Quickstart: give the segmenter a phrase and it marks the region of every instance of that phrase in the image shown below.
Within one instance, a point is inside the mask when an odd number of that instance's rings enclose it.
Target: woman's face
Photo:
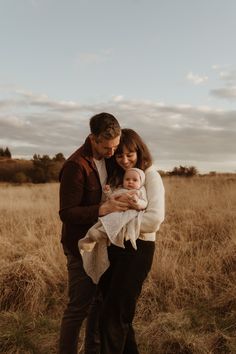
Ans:
[[[120,167],[124,169],[125,170],[129,168],[135,167],[137,162],[137,152],[135,151],[129,151],[124,145],[123,151],[121,154],[117,154],[115,155],[116,161]]]

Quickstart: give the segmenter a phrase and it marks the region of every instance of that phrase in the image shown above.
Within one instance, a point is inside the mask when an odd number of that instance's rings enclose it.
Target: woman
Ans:
[[[145,186],[147,193],[148,205],[141,222],[141,232],[137,240],[137,250],[134,249],[129,241],[125,241],[125,248],[118,247],[114,245],[108,246],[108,252],[110,264],[109,268],[102,277],[99,284],[103,294],[103,302],[100,319],[101,349],[101,354],[139,354],[132,325],[134,316],[137,300],[141,292],[142,286],[151,268],[155,247],[155,235],[164,219],[164,187],[160,176],[152,164],[151,156],[147,147],[137,133],[131,129],[123,129],[120,143],[115,155],[115,161],[116,167],[111,169],[113,171],[109,182],[115,186],[121,183],[125,170],[132,167],[136,167],[142,169],[145,173]],[[130,203],[131,208],[135,208],[134,204]]]

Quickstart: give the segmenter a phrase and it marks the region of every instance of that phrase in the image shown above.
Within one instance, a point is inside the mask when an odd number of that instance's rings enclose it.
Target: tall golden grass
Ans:
[[[142,294],[139,300],[135,321],[136,332],[141,354],[236,353],[236,176],[195,177],[190,179],[169,177],[164,178],[166,193],[166,219],[157,235],[155,258],[151,272],[144,285]],[[1,238],[0,257],[0,353],[28,353],[45,354],[56,353],[59,327],[62,313],[66,300],[66,265],[60,242],[60,231],[61,225],[58,215],[58,184],[47,184],[43,185],[26,185],[22,186],[0,185],[0,234]]]

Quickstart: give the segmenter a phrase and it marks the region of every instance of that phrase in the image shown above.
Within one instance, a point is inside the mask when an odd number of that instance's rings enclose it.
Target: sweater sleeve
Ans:
[[[157,171],[154,166],[150,166],[145,172],[145,186],[147,195],[148,203],[147,207],[142,218],[140,231],[143,233],[152,233],[158,231],[162,222],[164,221],[165,209],[165,201],[164,197],[165,195],[164,186],[160,175]]]
[[[67,223],[80,224],[84,224],[95,223],[98,218],[98,214],[99,206],[98,204],[86,206],[82,205],[83,196],[84,192],[84,175],[81,167],[73,163],[68,163],[65,167],[63,171],[61,176],[60,193],[60,209],[59,214],[62,221]]]
[[[143,210],[147,207],[147,203],[148,204],[146,191],[144,187],[141,187],[140,191],[139,189],[139,198],[138,203],[137,203],[141,210]]]

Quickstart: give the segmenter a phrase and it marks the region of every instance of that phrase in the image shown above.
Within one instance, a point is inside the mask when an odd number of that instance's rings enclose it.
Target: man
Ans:
[[[64,252],[67,258],[68,278],[68,290],[69,300],[62,319],[60,336],[59,351],[60,354],[77,354],[77,348],[79,333],[83,321],[87,316],[87,323],[85,345],[85,354],[99,354],[99,340],[96,333],[96,321],[98,317],[93,309],[99,309],[94,301],[98,298],[95,295],[96,287],[83,269],[82,259],[78,249],[78,240],[85,236],[89,228],[97,222],[99,216],[105,215],[114,211],[123,211],[127,209],[127,204],[120,202],[115,199],[111,199],[101,204],[102,192],[102,187],[106,184],[107,174],[106,166],[107,161],[114,153],[120,141],[121,130],[118,122],[114,116],[108,113],[101,113],[94,116],[90,119],[90,127],[91,133],[87,138],[82,146],[69,157],[63,166],[60,175],[60,217],[63,223],[62,230],[62,241]]]

